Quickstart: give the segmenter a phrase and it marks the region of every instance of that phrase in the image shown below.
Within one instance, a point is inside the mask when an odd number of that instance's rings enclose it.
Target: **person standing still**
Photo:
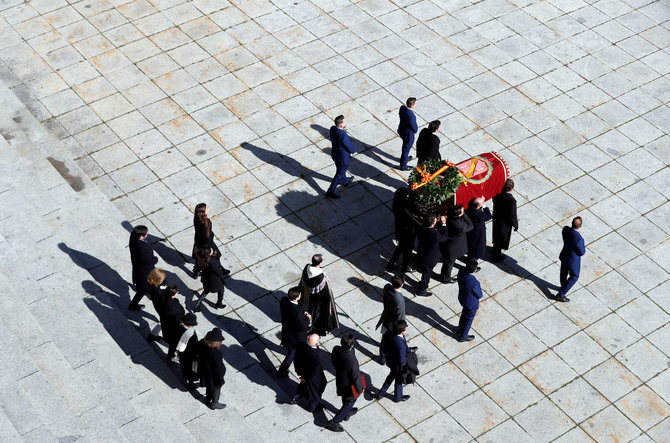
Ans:
[[[339,115],[334,119],[334,124],[330,129],[330,138],[332,145],[331,157],[336,165],[336,173],[326,193],[326,197],[334,199],[340,198],[339,194],[335,194],[335,190],[339,184],[346,186],[350,183],[351,179],[347,178],[346,174],[350,161],[350,156],[356,151],[350,138],[345,131],[346,127],[346,121],[343,115]]]
[[[427,128],[422,129],[419,134],[416,144],[417,161],[417,166],[422,167],[424,162],[429,159],[436,159],[441,160],[441,155],[439,150],[440,138],[435,134],[441,129],[441,123],[438,119],[430,122]]]
[[[136,293],[128,306],[128,310],[141,310],[145,306],[139,303],[144,295],[150,294],[151,289],[147,279],[159,259],[155,256],[152,247],[146,241],[148,233],[148,228],[142,224],[134,227],[130,235],[129,246],[132,268],[132,281],[135,285]]]
[[[582,218],[578,216],[573,219],[571,227],[565,226],[562,231],[563,247],[559,255],[561,264],[560,273],[560,279],[561,287],[555,298],[558,302],[569,302],[570,300],[565,296],[577,281],[580,273],[581,258],[585,253],[585,246],[583,238],[579,232],[578,232],[582,226]]]
[[[403,142],[400,160],[400,170],[404,171],[408,169],[407,162],[413,158],[409,156],[418,128],[415,115],[413,111],[416,105],[416,98],[411,97],[406,100],[406,104],[401,106],[399,110],[399,124],[397,132],[402,139]]]
[[[509,249],[512,229],[518,231],[517,206],[516,200],[511,194],[514,188],[514,181],[509,177],[505,182],[502,191],[493,198],[493,233],[493,255],[492,259],[495,263],[501,261],[505,258],[501,251]]]

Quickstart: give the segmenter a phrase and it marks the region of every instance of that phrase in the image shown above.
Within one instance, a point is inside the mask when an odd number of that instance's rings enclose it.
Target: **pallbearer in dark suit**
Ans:
[[[428,159],[441,159],[441,155],[439,151],[440,139],[436,134],[441,127],[441,123],[438,119],[429,123],[428,127],[421,130],[416,145],[417,157],[418,161],[417,166],[422,167],[423,163]]]
[[[415,230],[415,223],[413,219],[407,211],[408,203],[408,187],[403,187],[396,190],[392,205],[392,209],[394,216],[395,237],[397,245],[391,258],[387,266],[387,270],[393,271],[398,260],[402,254],[401,272],[408,272],[416,235]]]
[[[150,294],[151,289],[147,280],[150,273],[153,269],[158,260],[154,255],[152,247],[145,241],[148,234],[148,227],[140,225],[134,227],[129,240],[129,248],[132,266],[132,281],[135,285],[136,293],[128,306],[128,310],[140,310],[145,306],[138,303],[144,295]]]
[[[512,229],[518,231],[517,206],[516,201],[511,193],[514,188],[514,181],[511,179],[507,179],[501,192],[493,198],[493,261],[502,261],[504,257],[501,251],[509,248]]]
[[[458,298],[459,302],[463,308],[458,327],[457,334],[459,342],[474,341],[474,335],[469,335],[469,331],[479,306],[479,301],[483,295],[480,285],[474,275],[478,265],[476,260],[472,260],[467,263],[466,268],[459,271],[457,280],[459,288]]]
[[[565,226],[562,231],[563,243],[563,247],[559,255],[561,263],[560,274],[560,279],[561,287],[555,299],[561,302],[567,302],[570,300],[565,297],[567,293],[578,280],[580,272],[581,258],[585,253],[585,246],[583,238],[579,232],[578,232],[582,225],[582,217],[574,217],[571,227]]]
[[[473,229],[472,223],[465,213],[462,205],[456,205],[451,208],[449,217],[447,220],[447,226],[449,237],[447,241],[441,244],[443,263],[441,274],[441,279],[443,283],[452,283],[456,281],[451,275],[452,270],[456,260],[466,255],[468,251],[467,238],[467,233]]]
[[[359,368],[359,364],[354,351],[355,342],[355,338],[353,334],[345,334],[341,340],[341,345],[333,348],[331,355],[332,362],[336,372],[336,394],[342,398],[342,406],[340,409],[329,423],[327,429],[336,432],[341,432],[344,430],[340,424],[344,420],[355,414],[358,410],[354,405],[358,397],[364,389]]]
[[[205,403],[211,409],[222,409],[227,406],[219,402],[221,388],[225,382],[224,378],[226,371],[220,348],[222,340],[224,339],[220,328],[214,328],[208,333],[205,338],[198,343],[198,371],[201,385],[206,387],[206,398]]]
[[[396,323],[394,328],[386,332],[382,340],[382,346],[386,359],[386,365],[390,368],[390,372],[379,391],[376,399],[381,399],[385,397],[387,391],[390,386],[391,382],[394,382],[394,401],[397,402],[409,400],[410,395],[403,395],[402,370],[407,363],[406,359],[408,347],[405,338],[407,324],[405,320],[401,320]]]
[[[278,369],[277,375],[281,377],[288,376],[290,366],[293,362],[296,352],[296,346],[300,343],[306,342],[311,315],[305,311],[298,303],[301,297],[301,289],[298,287],[294,287],[288,290],[288,296],[281,299],[280,304],[281,321],[282,325],[281,334],[281,344],[287,351],[286,357]]]
[[[465,213],[469,218],[473,225],[473,230],[467,233],[468,253],[468,260],[474,260],[480,259],[485,256],[486,246],[486,222],[492,219],[491,211],[484,204],[484,197],[479,197],[471,200]]]
[[[403,141],[400,162],[400,169],[404,171],[408,168],[407,163],[410,158],[409,155],[410,150],[414,142],[415,135],[418,130],[415,113],[413,111],[416,104],[416,98],[411,97],[406,100],[406,104],[400,107],[399,112],[399,124],[397,132]]]
[[[301,397],[306,398],[307,405],[306,405],[308,412],[313,412],[321,407],[321,397],[325,389],[327,383],[319,353],[318,348],[320,337],[316,334],[312,334],[307,337],[307,342],[302,342],[297,345],[295,361],[295,368],[300,378],[300,383],[291,403],[294,403]]]
[[[356,151],[350,138],[345,131],[346,127],[346,121],[343,115],[338,115],[334,121],[335,125],[331,127],[329,133],[332,146],[331,156],[336,166],[336,173],[326,193],[326,197],[335,199],[341,197],[335,193],[336,187],[340,184],[347,186],[350,181],[346,174],[350,161],[350,156]]]
[[[416,295],[419,296],[428,296],[432,294],[427,291],[433,269],[440,259],[440,252],[439,243],[444,242],[448,240],[448,236],[446,224],[446,219],[443,215],[440,219],[440,225],[436,230],[435,226],[438,219],[433,215],[426,216],[425,227],[420,230],[418,235],[419,241],[417,249],[417,253],[420,269],[422,274]]]

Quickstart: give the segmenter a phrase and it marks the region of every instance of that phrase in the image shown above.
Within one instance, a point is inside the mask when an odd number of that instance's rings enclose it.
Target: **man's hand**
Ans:
[[[307,318],[311,320],[312,316],[307,312],[304,313]]]
[[[307,381],[303,378],[305,377],[300,376],[299,379],[299,381],[303,383]]]

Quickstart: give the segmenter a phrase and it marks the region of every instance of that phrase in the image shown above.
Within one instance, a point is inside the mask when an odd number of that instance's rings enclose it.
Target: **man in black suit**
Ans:
[[[417,296],[428,296],[433,295],[427,291],[433,268],[439,262],[440,254],[439,243],[447,241],[448,237],[446,222],[446,217],[440,216],[440,226],[436,229],[435,227],[437,220],[436,216],[431,214],[426,217],[425,226],[419,233],[419,241],[417,249],[417,253],[420,269],[422,274],[418,289],[416,293]]]
[[[381,388],[377,396],[378,400],[384,398],[391,382],[394,382],[394,402],[407,401],[411,397],[408,395],[403,395],[402,370],[407,363],[406,359],[408,348],[405,337],[407,325],[406,321],[401,320],[396,323],[395,327],[385,333],[382,342],[382,347],[386,357],[386,364],[390,371]]]
[[[497,262],[503,260],[504,256],[501,251],[509,248],[512,229],[518,231],[517,207],[516,200],[511,194],[514,188],[514,181],[511,179],[507,179],[503,187],[502,191],[493,198],[493,261]]]
[[[452,270],[456,260],[466,255],[468,251],[467,240],[467,233],[473,229],[472,223],[465,213],[462,205],[456,205],[451,208],[449,217],[447,220],[447,228],[450,236],[446,242],[441,244],[443,263],[441,274],[441,279],[443,283],[453,283],[456,281],[451,275]]]
[[[307,342],[301,342],[296,346],[295,367],[296,371],[299,376],[300,383],[291,403],[296,403],[298,399],[302,397],[306,398],[307,408],[308,412],[313,412],[322,407],[320,402],[327,383],[318,349],[320,338],[318,334],[312,334],[307,337]]]
[[[479,306],[479,301],[483,296],[480,284],[474,275],[478,267],[476,260],[469,260],[465,269],[460,270],[458,274],[458,285],[459,287],[458,300],[463,308],[460,318],[457,333],[457,338],[459,342],[466,342],[474,340],[474,335],[470,335],[469,332]]]
[[[154,255],[152,247],[145,241],[148,234],[148,228],[142,224],[134,227],[129,240],[129,248],[132,266],[132,281],[135,285],[136,289],[136,293],[128,306],[128,310],[141,310],[145,306],[139,303],[143,296],[150,293],[150,288],[147,279],[154,266],[159,260]]]
[[[560,273],[560,279],[561,287],[555,298],[559,302],[569,302],[569,298],[565,297],[567,293],[577,281],[579,277],[581,264],[581,258],[585,253],[585,247],[584,240],[579,231],[582,225],[582,217],[575,217],[572,222],[571,227],[565,226],[562,231],[563,247],[559,255],[561,264]]]
[[[441,155],[439,151],[440,140],[436,133],[441,129],[441,123],[438,119],[430,122],[427,128],[421,129],[416,145],[417,157],[418,159],[417,166],[422,167],[423,163],[428,159],[441,159]]]
[[[364,388],[358,362],[354,352],[355,338],[353,334],[345,334],[341,340],[341,345],[333,348],[331,355],[332,362],[336,372],[336,394],[342,398],[342,407],[330,421],[327,427],[330,431],[341,432],[344,430],[340,424],[344,420],[355,414],[358,410],[354,405],[359,395],[363,392]]]
[[[297,344],[305,342],[307,338],[307,334],[311,317],[309,313],[304,312],[302,308],[298,303],[301,297],[301,291],[299,287],[294,287],[288,290],[288,296],[281,299],[280,304],[281,321],[282,325],[281,334],[281,344],[287,351],[286,357],[280,366],[277,372],[279,377],[287,377],[289,373],[289,369],[295,357]]]
[[[468,253],[468,260],[477,260],[485,257],[486,245],[486,222],[491,220],[492,216],[489,208],[484,205],[485,200],[483,196],[472,199],[465,213],[470,219],[473,225],[473,229],[467,233]],[[478,266],[477,271],[481,270]]]

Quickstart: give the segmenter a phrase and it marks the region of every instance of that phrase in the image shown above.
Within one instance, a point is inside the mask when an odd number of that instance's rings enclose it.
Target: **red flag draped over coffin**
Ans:
[[[455,164],[456,166],[467,180],[458,188],[455,194],[455,204],[463,205],[467,209],[469,201],[474,198],[484,196],[485,200],[489,200],[501,191],[504,184],[509,175],[508,167],[505,161],[495,152],[488,152],[473,157],[465,161]]]

